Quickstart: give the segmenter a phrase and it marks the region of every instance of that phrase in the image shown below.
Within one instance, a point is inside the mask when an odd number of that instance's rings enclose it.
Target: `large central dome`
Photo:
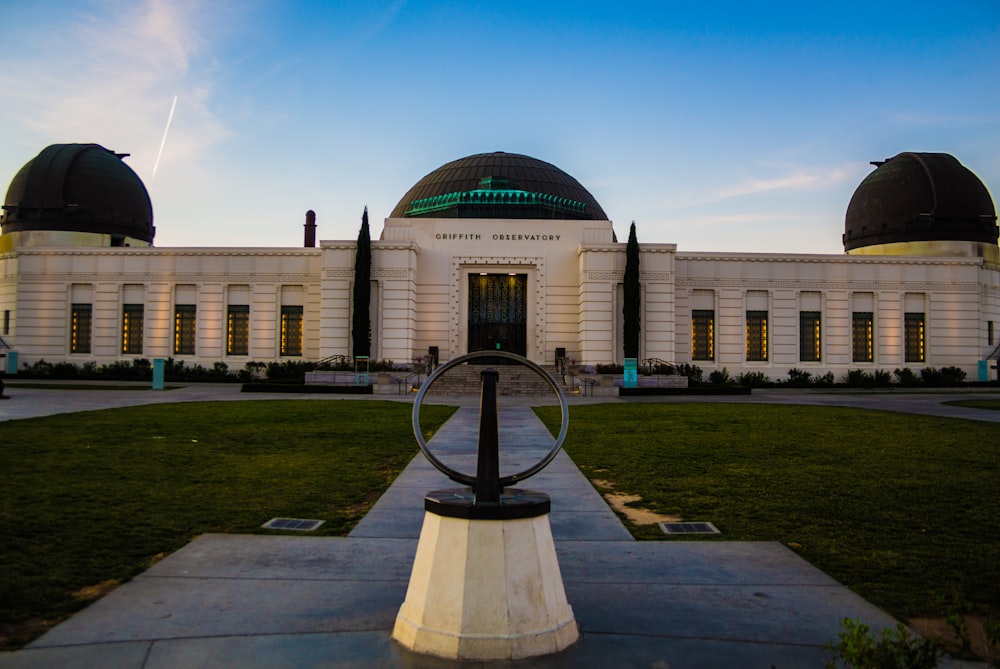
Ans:
[[[447,163],[422,178],[405,194],[390,214],[391,218],[477,218],[607,220],[606,214],[596,200],[577,180],[554,165],[525,155],[495,152],[473,155]]]

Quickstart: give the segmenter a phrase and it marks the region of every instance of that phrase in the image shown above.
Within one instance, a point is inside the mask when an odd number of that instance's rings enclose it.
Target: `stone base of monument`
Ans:
[[[578,627],[566,598],[549,523],[550,498],[542,493],[509,489],[502,494],[500,504],[491,506],[476,505],[470,488],[433,491],[425,499],[425,516],[406,597],[397,616],[392,636],[397,642],[414,652],[459,660],[504,660],[534,657],[559,652],[579,639]]]

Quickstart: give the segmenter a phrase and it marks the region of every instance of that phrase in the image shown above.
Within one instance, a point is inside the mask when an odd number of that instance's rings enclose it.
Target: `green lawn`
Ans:
[[[718,524],[724,540],[770,540],[782,542],[871,601],[899,617],[939,614],[957,599],[980,611],[1000,612],[1000,424],[840,408],[766,405],[620,403],[572,407],[566,450],[589,477],[612,482],[616,491],[641,495],[645,508]],[[107,585],[125,581],[203,532],[264,532],[259,525],[276,515],[327,520],[318,534],[345,535],[417,451],[410,429],[410,405],[388,402],[336,400],[172,403],[0,423],[0,635],[13,648],[44,626],[30,625],[19,640],[16,625],[41,619],[55,621],[86,604]],[[432,432],[452,413],[452,408],[423,406],[423,428]],[[655,526],[631,528],[642,539],[667,539]],[[558,429],[558,407],[538,409],[552,429]]]
[[[946,402],[944,403],[950,405],[990,410],[1000,410],[1000,399],[978,399],[974,400],[958,400]]]
[[[182,403],[69,414],[0,423],[0,627],[40,618],[56,620],[84,605],[106,585],[127,580],[198,535],[207,532],[254,533],[271,517],[322,518],[327,524],[311,535],[345,535],[418,451],[410,425],[411,405],[389,402],[312,400]],[[455,409],[426,405],[421,413],[423,429],[434,431]],[[24,642],[8,631],[8,646]]]
[[[6,381],[5,388],[25,388],[55,390],[63,390],[114,391],[126,391],[163,392],[159,390],[153,391],[149,383],[118,384],[106,383],[102,384],[79,382],[50,383],[42,382],[29,382],[13,383]],[[170,391],[183,386],[164,386],[163,390]]]
[[[721,540],[765,540],[786,543],[812,563],[895,616],[937,615],[958,600],[978,611],[1000,612],[1000,424],[831,407],[710,404],[642,404],[572,406],[566,450],[589,478],[611,481],[616,491],[641,495],[642,507],[691,520],[713,521],[723,533]],[[654,525],[632,528],[640,538],[670,540]],[[558,409],[538,410],[552,430],[559,429]]]

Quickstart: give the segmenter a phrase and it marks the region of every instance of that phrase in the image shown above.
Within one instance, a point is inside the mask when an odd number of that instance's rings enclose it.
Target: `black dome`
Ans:
[[[993,201],[981,180],[951,155],[943,153],[919,153],[905,152],[876,165],[876,169],[864,179],[854,193],[847,210],[843,240],[845,251],[873,245],[900,242],[939,241],[966,241],[998,244],[997,219]]]
[[[97,144],[55,144],[45,148],[19,171],[8,188],[0,224],[4,233],[27,231],[62,231],[96,233],[137,239],[151,244],[155,233],[151,202],[145,187],[134,171],[121,160],[128,154],[117,154]]]
[[[554,165],[525,155],[495,152],[468,156],[443,165],[422,178],[403,197],[390,214],[391,218],[414,217],[607,220],[606,214],[593,196],[575,179]]]

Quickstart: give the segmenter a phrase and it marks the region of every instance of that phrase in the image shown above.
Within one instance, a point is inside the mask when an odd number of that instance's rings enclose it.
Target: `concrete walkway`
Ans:
[[[397,646],[388,636],[404,596],[423,516],[422,496],[431,489],[455,486],[418,455],[347,538],[204,535],[47,633],[22,651],[0,655],[0,668],[103,667],[155,669],[167,667],[475,667],[701,667],[821,667],[829,656],[821,646],[836,639],[842,617],[858,618],[878,629],[896,622],[778,543],[714,542],[635,542],[571,460],[562,452],[548,468],[522,486],[547,492],[552,498],[551,524],[568,598],[582,632],[582,640],[559,655],[511,663],[455,663],[413,654]],[[503,406],[500,423],[503,475],[523,469],[549,450],[552,438],[528,407]],[[479,409],[465,406],[437,432],[430,445],[441,461],[460,471],[473,472]],[[201,385],[194,398],[181,390],[152,393],[132,392],[126,403],[144,403],[135,395],[154,396],[156,401],[215,399],[259,399]],[[68,399],[79,391],[47,391],[67,410],[86,410]],[[21,391],[12,387],[12,399],[0,403],[0,419]],[[35,401],[39,411],[51,411],[53,405]],[[93,397],[117,391],[86,392]]]
[[[285,399],[327,401],[334,399],[413,402],[414,395],[361,395],[266,393],[242,393],[240,384],[214,384],[210,383],[168,384],[168,390],[150,391],[148,383],[84,382],[88,385],[111,385],[115,390],[61,390],[38,387],[43,383],[7,376],[5,381],[7,388],[0,402],[0,421],[40,417],[62,413],[154,404],[199,401],[247,401]],[[775,388],[754,390],[751,395],[681,395],[626,397],[569,397],[570,404],[635,403],[765,403],[844,406],[995,422],[1000,422],[1000,412],[946,405],[949,400],[991,398],[1000,400],[1000,390],[990,389],[975,391],[967,389],[890,390],[853,391]],[[478,398],[427,399],[428,404],[437,402],[478,407]],[[538,403],[538,398],[529,397],[520,399],[504,398],[506,402],[528,406]],[[61,382],[71,388],[81,382]],[[116,389],[132,385],[134,390]],[[59,382],[44,382],[48,386]]]

